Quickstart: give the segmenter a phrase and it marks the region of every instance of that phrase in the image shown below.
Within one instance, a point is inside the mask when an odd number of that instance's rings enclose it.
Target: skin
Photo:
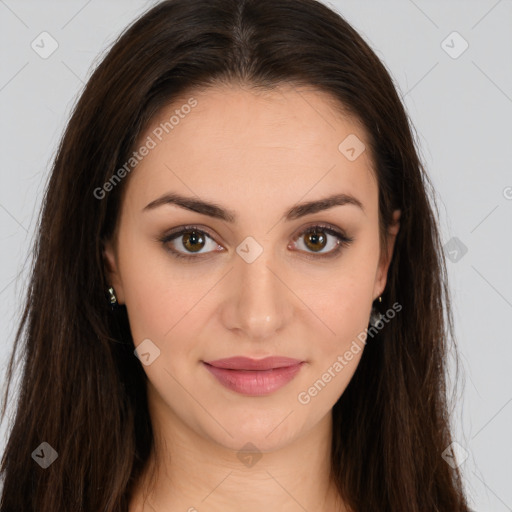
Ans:
[[[395,211],[395,224],[388,233],[389,251],[380,251],[378,224],[378,190],[368,150],[351,162],[337,147],[351,133],[365,143],[366,133],[358,122],[335,111],[330,97],[319,91],[282,85],[272,91],[258,92],[241,85],[220,85],[188,95],[161,111],[142,136],[142,141],[192,95],[199,104],[137,165],[127,182],[115,236],[105,246],[105,264],[119,303],[126,305],[135,346],[149,338],[161,354],[144,369],[148,377],[148,398],[158,458],[149,461],[157,476],[144,508],[141,494],[149,492],[147,475],[140,481],[130,505],[130,511],[235,511],[242,502],[246,511],[346,510],[329,478],[332,408],[347,386],[359,362],[362,350],[306,405],[296,397],[317,381],[368,325],[372,302],[383,293],[401,212]],[[298,374],[282,388],[266,396],[245,396],[223,387],[201,362],[238,355],[259,359],[275,354],[307,361]],[[231,223],[168,204],[143,212],[144,206],[170,191],[214,202],[237,213],[237,222]],[[194,224],[209,235],[194,261],[176,259],[159,239],[174,228]],[[361,202],[365,211],[349,203],[290,221],[281,220],[285,211],[296,204],[319,199],[336,193],[350,194]],[[325,253],[335,249],[335,236],[327,234],[327,246],[307,245],[308,235],[299,233],[318,222],[326,223],[355,239],[334,257],[322,259],[314,250]],[[262,255],[249,264],[235,250],[250,235],[263,247]],[[251,468],[236,455],[250,441],[262,456]],[[166,245],[192,256],[182,236]]]

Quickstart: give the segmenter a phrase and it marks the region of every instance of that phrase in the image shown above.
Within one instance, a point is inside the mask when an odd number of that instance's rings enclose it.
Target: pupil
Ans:
[[[202,236],[198,233],[193,231],[188,234],[184,235],[185,241],[184,240],[184,245],[188,250],[189,248],[192,252],[196,252],[198,251],[203,247],[201,247],[194,249],[193,247],[189,247],[189,244],[195,245],[196,244],[201,244],[201,242],[204,246],[204,241]]]
[[[322,233],[317,232],[313,232],[308,235],[308,241],[306,242],[308,246],[314,250],[320,249],[321,250],[326,244],[326,237],[321,234]],[[321,246],[322,247],[318,247],[314,244],[319,244],[320,242]],[[309,240],[312,240],[312,243],[309,242]]]

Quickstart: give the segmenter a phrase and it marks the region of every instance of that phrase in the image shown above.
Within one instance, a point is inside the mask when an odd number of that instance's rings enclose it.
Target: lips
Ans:
[[[306,362],[296,359],[279,356],[272,356],[262,359],[253,359],[245,357],[235,357],[206,362],[202,362],[205,367],[224,387],[241,394],[252,396],[258,396],[270,394],[284,386],[294,378]]]
[[[206,364],[219,368],[237,370],[265,370],[274,369],[292,366],[299,364],[300,360],[279,356],[272,356],[262,359],[255,359],[240,356],[235,357],[206,362]]]

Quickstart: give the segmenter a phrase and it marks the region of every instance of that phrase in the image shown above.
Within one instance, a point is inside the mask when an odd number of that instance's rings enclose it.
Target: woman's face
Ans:
[[[378,223],[378,190],[363,129],[356,122],[335,112],[324,93],[285,86],[264,93],[233,86],[216,87],[185,97],[160,113],[138,142],[140,160],[127,179],[116,238],[105,247],[109,274],[119,302],[126,305],[133,339],[148,378],[148,393],[152,413],[161,425],[178,425],[204,438],[237,451],[249,441],[262,452],[283,447],[328,421],[331,409],[349,383],[362,355],[361,333],[367,329],[372,301],[383,292],[396,229],[390,236],[389,253],[380,255]],[[297,362],[271,361],[267,370],[250,369],[246,362],[228,361],[224,370],[205,363],[238,356],[259,360],[272,356],[291,358]],[[172,195],[187,197],[189,208],[164,200]],[[339,195],[335,206],[321,201]],[[316,233],[306,230],[321,224]]]

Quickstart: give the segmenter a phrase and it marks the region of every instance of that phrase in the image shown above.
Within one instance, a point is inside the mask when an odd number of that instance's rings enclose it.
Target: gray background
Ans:
[[[457,337],[463,373],[453,411],[455,438],[461,447],[456,460],[460,463],[472,505],[478,512],[512,511],[512,407],[511,344],[510,323],[512,316],[512,122],[512,4],[511,0],[447,1],[436,0],[354,1],[328,2],[358,30],[390,70],[417,131],[420,154],[436,187],[440,210],[440,220],[448,261]],[[1,140],[0,193],[0,273],[1,383],[5,383],[5,368],[21,306],[21,299],[29,268],[24,263],[28,255],[38,211],[51,162],[71,108],[91,72],[120,31],[154,2],[134,1],[30,1],[0,0],[1,67],[0,72]],[[30,45],[45,30],[59,43],[56,51],[44,60]],[[6,420],[0,431],[1,448],[5,448]]]

